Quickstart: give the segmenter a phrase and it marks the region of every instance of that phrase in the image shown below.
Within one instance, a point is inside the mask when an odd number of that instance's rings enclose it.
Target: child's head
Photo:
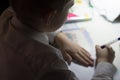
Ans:
[[[23,23],[27,25],[29,25],[35,29],[39,30],[40,31],[51,31],[55,30],[61,26],[65,20],[68,13],[69,8],[72,6],[74,1],[72,0],[10,0],[10,4],[15,12],[18,19]]]

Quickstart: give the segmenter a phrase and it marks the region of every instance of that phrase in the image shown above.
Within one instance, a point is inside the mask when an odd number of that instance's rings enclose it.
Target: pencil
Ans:
[[[101,46],[101,48],[105,48],[107,44],[108,46],[120,40],[120,37],[106,44]]]

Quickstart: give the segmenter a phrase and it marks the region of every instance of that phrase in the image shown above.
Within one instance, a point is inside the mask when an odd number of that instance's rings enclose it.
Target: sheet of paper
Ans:
[[[120,0],[91,0],[92,5],[96,8],[97,12],[101,14],[99,15],[102,15],[108,19],[108,20],[113,22],[120,14]]]
[[[70,39],[74,42],[78,44],[84,48],[89,52],[90,52],[93,58],[95,58],[95,54],[94,43],[86,29],[82,28],[80,28],[74,24],[72,24],[68,26],[67,25],[63,28],[62,29],[63,31],[66,35]],[[92,77],[94,72],[94,68],[90,67],[84,67],[80,65],[73,62],[72,63],[69,67],[70,70],[73,71],[80,80],[90,80]]]

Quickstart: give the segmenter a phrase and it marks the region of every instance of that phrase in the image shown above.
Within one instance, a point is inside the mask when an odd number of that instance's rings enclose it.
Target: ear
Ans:
[[[48,26],[54,18],[57,13],[56,9],[55,11],[50,12],[46,17],[46,22]]]

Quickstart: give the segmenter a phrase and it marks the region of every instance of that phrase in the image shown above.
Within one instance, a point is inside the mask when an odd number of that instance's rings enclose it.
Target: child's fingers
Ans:
[[[108,46],[105,47],[108,49],[109,53],[115,54],[115,52],[112,47]]]

